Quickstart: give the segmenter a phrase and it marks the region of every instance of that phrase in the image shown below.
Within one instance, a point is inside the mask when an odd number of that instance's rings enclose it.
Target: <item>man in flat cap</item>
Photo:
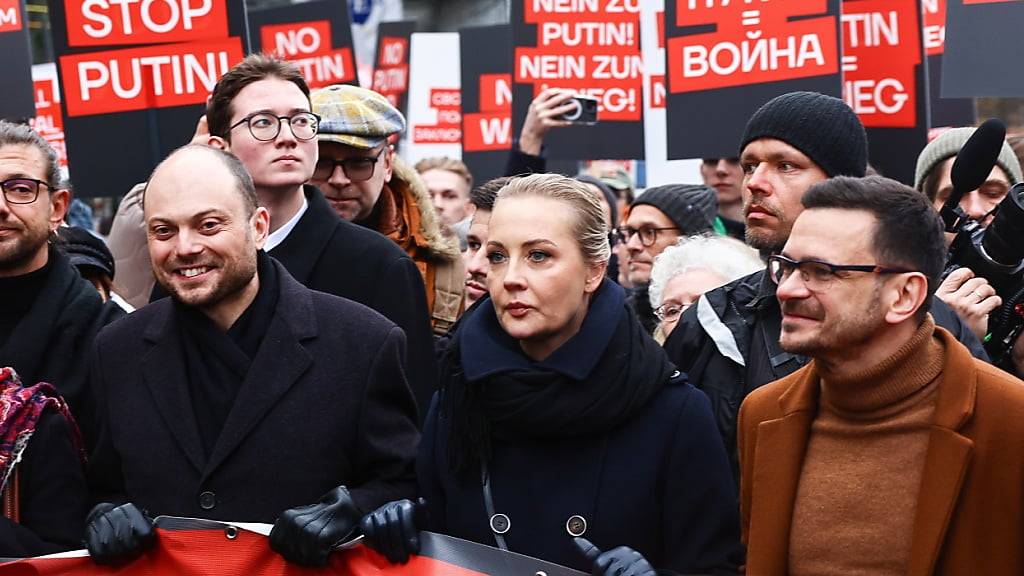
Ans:
[[[426,186],[417,173],[401,161],[388,141],[389,137],[404,130],[406,125],[404,117],[385,97],[373,91],[350,85],[334,85],[315,91],[311,96],[313,111],[322,118],[318,133],[319,157],[311,182],[317,186],[340,217],[383,234],[391,239],[415,261],[423,277],[433,330],[437,334],[444,334],[454,323],[461,311],[464,287],[464,273],[456,239],[445,235]],[[429,404],[429,397],[417,399]]]

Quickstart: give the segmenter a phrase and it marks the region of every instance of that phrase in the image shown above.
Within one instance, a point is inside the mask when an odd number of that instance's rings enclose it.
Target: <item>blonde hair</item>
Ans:
[[[467,165],[459,160],[448,157],[431,157],[420,160],[416,163],[414,168],[417,173],[421,174],[427,171],[437,169],[451,172],[462,178],[466,183],[468,188],[472,189],[473,183],[473,177]]]
[[[610,257],[610,246],[607,227],[601,202],[597,194],[580,181],[556,174],[532,174],[525,176],[513,178],[500,191],[495,202],[496,207],[503,199],[519,197],[537,197],[557,200],[569,204],[576,216],[575,221],[571,223],[571,232],[578,244],[585,261],[589,264],[606,264]]]

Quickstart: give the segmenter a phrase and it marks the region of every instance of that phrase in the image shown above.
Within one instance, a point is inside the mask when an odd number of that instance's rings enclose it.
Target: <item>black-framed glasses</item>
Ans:
[[[233,130],[243,124],[247,124],[250,132],[255,139],[262,141],[271,141],[276,139],[280,132],[282,121],[288,121],[291,130],[296,139],[304,141],[310,140],[316,136],[320,120],[319,116],[310,112],[302,112],[287,116],[277,116],[271,113],[259,112],[248,115],[233,125],[228,130]]]
[[[315,167],[313,175],[313,179],[326,181],[332,176],[336,167],[340,166],[344,172],[347,179],[354,182],[369,180],[373,176],[378,160],[388,146],[384,146],[376,156],[368,157],[353,157],[342,159],[336,159],[324,157],[320,157]]]
[[[683,312],[690,307],[693,303],[672,303],[664,303],[654,310],[655,316],[662,322],[666,322],[677,321]]]
[[[51,185],[44,181],[28,178],[13,178],[0,182],[0,185],[5,201],[10,204],[32,204],[38,197],[41,185],[53,189]]]
[[[646,247],[652,246],[655,242],[660,232],[674,230],[678,231],[678,227],[663,227],[659,228],[653,227],[641,227],[639,229],[627,226],[612,230],[612,236],[613,244],[629,242],[634,235],[639,234],[641,244]]]
[[[795,270],[799,270],[801,279],[810,291],[823,291],[828,289],[841,272],[861,272],[877,274],[896,274],[914,272],[915,270],[871,264],[845,265],[839,265],[811,259],[796,261],[781,255],[772,255],[768,261],[768,269],[770,276],[776,284],[780,284],[789,278]]]

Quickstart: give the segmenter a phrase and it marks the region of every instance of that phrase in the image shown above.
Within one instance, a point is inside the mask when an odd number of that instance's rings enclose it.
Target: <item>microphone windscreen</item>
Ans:
[[[954,193],[965,193],[979,188],[987,179],[992,169],[996,165],[1006,134],[1006,127],[1000,120],[992,118],[986,121],[977,129],[965,143],[955,158],[951,171],[951,180]]]

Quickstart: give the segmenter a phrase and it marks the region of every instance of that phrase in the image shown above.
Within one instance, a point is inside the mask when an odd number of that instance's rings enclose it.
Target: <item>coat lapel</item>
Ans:
[[[812,369],[804,369],[802,376],[778,398],[784,417],[763,422],[757,427],[752,502],[749,527],[748,548],[753,554],[747,557],[748,572],[752,567],[760,574],[785,574],[787,570],[789,539],[793,509],[812,421],[815,414],[818,395],[818,374]]]
[[[188,389],[188,383],[183,352],[181,348],[178,324],[173,319],[173,307],[169,299],[155,306],[162,306],[161,315],[148,325],[144,337],[150,344],[142,360],[143,379],[153,397],[156,408],[191,463],[199,472],[203,470],[205,458]]]
[[[961,345],[944,329],[936,328],[936,332],[945,345],[946,359],[933,424],[930,433],[915,516],[908,571],[909,576],[933,574],[949,523],[954,514],[956,505],[967,474],[973,450],[973,441],[957,432],[974,413],[977,385],[977,375],[970,352]]]
[[[281,292],[271,325],[245,378],[204,471],[204,479],[210,475],[241,443],[257,424],[276,404],[279,399],[292,387],[312,363],[312,357],[300,341],[316,336],[317,329],[311,294],[286,272],[280,263],[274,261],[281,284]]]
[[[336,227],[342,222],[315,186],[305,185],[304,191],[308,205],[306,212],[302,215],[296,225],[282,242],[267,254],[279,261],[297,281],[303,284],[308,284],[314,268],[335,232]]]

